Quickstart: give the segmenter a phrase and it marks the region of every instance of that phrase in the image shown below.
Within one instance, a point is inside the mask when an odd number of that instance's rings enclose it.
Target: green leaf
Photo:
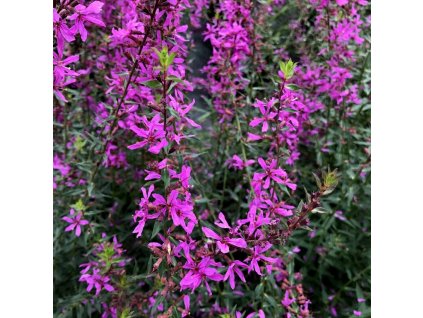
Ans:
[[[142,84],[150,88],[156,89],[162,87],[162,85],[159,81],[155,80],[150,80],[148,81],[142,83]]]
[[[329,211],[328,211],[322,207],[318,207],[314,209],[310,212],[314,214],[317,213],[322,214],[329,213]]]
[[[151,237],[150,236],[150,240],[154,238],[158,233],[161,229],[160,223],[157,219],[154,224],[154,225]]]
[[[300,90],[300,87],[298,85],[292,84],[287,84],[285,87],[290,90],[296,91]]]
[[[82,200],[83,199],[79,199],[75,204],[71,205],[71,207],[78,211],[85,211],[87,208],[84,204]]]
[[[283,73],[286,79],[289,80],[294,74],[297,63],[294,63],[290,58],[286,63],[282,61],[279,62],[280,69]]]

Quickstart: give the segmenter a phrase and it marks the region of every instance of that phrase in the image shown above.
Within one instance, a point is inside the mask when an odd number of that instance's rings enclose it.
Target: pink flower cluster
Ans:
[[[103,7],[104,3],[100,1],[94,1],[87,6],[80,4],[75,5],[75,1],[65,0],[61,0],[59,7],[53,9],[53,26],[56,45],[56,49],[53,53],[54,79],[53,85],[54,89],[54,93],[58,100],[64,102],[68,102],[66,98],[63,94],[63,89],[71,84],[75,83],[80,73],[69,68],[69,65],[79,61],[79,55],[73,55],[66,57],[65,47],[65,43],[70,43],[76,40],[76,36],[79,34],[83,42],[87,41],[88,32],[85,25],[96,25],[102,27],[106,26],[99,16]]]
[[[95,295],[98,296],[102,290],[109,292],[115,291],[113,279],[117,279],[125,274],[124,267],[128,260],[123,257],[124,250],[122,249],[122,245],[117,240],[115,235],[111,243],[106,240],[106,234],[103,232],[102,237],[104,241],[96,246],[95,247],[91,255],[93,259],[90,262],[79,265],[82,269],[79,281],[87,283],[87,291],[89,292],[95,287]]]

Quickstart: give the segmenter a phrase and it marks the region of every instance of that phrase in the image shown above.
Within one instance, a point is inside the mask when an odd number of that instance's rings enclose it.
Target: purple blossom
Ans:
[[[255,127],[262,123],[262,132],[266,132],[268,130],[269,126],[269,122],[273,121],[277,114],[277,113],[271,111],[273,106],[276,101],[276,99],[271,99],[266,103],[259,100],[258,99],[254,105],[254,107],[260,108],[259,109],[262,115],[262,117],[256,117],[251,121],[249,125],[252,127]]]
[[[248,266],[242,262],[238,260],[234,260],[236,261],[231,262],[224,277],[224,281],[229,280],[230,287],[233,289],[235,288],[235,274],[245,283],[246,281],[244,276],[240,268],[240,267],[247,268]]]
[[[64,42],[71,42],[75,40],[74,33],[68,26],[66,23],[59,14],[58,14],[56,9],[54,7],[53,12],[53,26],[57,41],[57,47],[59,54],[63,53],[64,46]]]
[[[210,266],[215,266],[219,267],[223,266],[219,263],[217,263],[209,257],[204,257],[199,264],[189,260],[187,260],[187,263],[182,267],[189,270],[180,282],[181,290],[184,290],[189,288],[193,291],[200,286],[203,281],[210,296],[212,293],[210,287],[207,281],[209,279],[215,281],[223,281],[223,276],[217,272],[216,268]]]
[[[288,307],[294,302],[295,302],[296,299],[294,298],[289,298],[289,294],[290,294],[288,290],[286,290],[284,296],[284,297],[281,302],[284,307]]]
[[[289,181],[287,174],[284,170],[280,168],[275,168],[277,167],[277,163],[276,159],[272,159],[268,165],[261,157],[258,158],[258,162],[262,168],[266,173],[255,173],[253,178],[256,180],[264,180],[264,189],[269,188],[271,180],[272,180],[279,184],[284,184],[288,187],[295,191],[296,185]]]
[[[70,211],[70,217],[66,216],[61,219],[65,221],[71,224],[65,228],[65,232],[71,231],[75,230],[75,234],[78,238],[79,237],[81,233],[81,227],[90,223],[86,220],[82,219],[83,215],[82,212],[78,212],[75,216],[75,212],[72,208]]]
[[[217,246],[222,253],[228,253],[229,251],[229,245],[235,246],[241,248],[246,248],[247,244],[244,239],[240,238],[234,238],[224,237],[220,236],[212,230],[206,227],[202,227],[202,230],[206,237],[211,238],[216,240],[216,242]]]
[[[110,292],[114,291],[114,287],[109,283],[111,279],[107,276],[102,276],[99,269],[94,269],[92,274],[82,274],[79,280],[79,281],[88,283],[87,291],[90,292],[95,286],[96,291],[95,295],[98,296],[102,289],[104,289],[109,292]]]
[[[262,276],[262,274],[258,262],[261,261],[265,262],[272,263],[276,262],[276,259],[263,255],[263,253],[270,249],[272,245],[268,242],[263,246],[265,247],[255,246],[252,250],[252,255],[248,257],[245,261],[249,261],[251,263],[248,267],[248,273],[250,273],[253,269],[258,275]]]
[[[94,1],[87,7],[79,3],[75,8],[75,13],[69,17],[69,21],[70,20],[74,21],[75,25],[71,28],[75,35],[78,31],[80,33],[82,41],[85,42],[87,38],[88,33],[83,23],[89,22],[98,26],[105,27],[104,23],[99,16],[103,7],[104,3],[99,1]]]
[[[144,115],[141,119],[146,128],[147,129],[141,129],[134,125],[131,126],[130,129],[143,139],[143,140],[127,147],[131,150],[134,150],[140,148],[142,148],[147,145],[150,145],[148,151],[154,154],[158,154],[162,148],[167,146],[168,143],[165,137],[165,132],[163,129],[163,125],[160,121],[160,114],[157,114],[149,121]]]

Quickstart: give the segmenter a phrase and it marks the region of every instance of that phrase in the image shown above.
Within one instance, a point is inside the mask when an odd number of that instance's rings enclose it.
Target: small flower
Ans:
[[[339,210],[335,212],[334,217],[342,221],[346,221],[347,220],[345,216],[343,215],[343,211]]]
[[[245,240],[241,238],[232,238],[219,236],[219,235],[210,229],[206,227],[202,227],[202,230],[206,237],[211,238],[216,240],[216,242],[217,246],[222,253],[228,253],[229,251],[229,246],[228,244],[238,247],[242,248],[246,248],[247,244]]]
[[[81,227],[90,223],[86,220],[82,219],[83,214],[80,212],[74,216],[75,212],[74,209],[71,209],[70,212],[71,217],[66,216],[61,219],[71,224],[65,228],[65,232],[71,231],[75,230],[75,234],[78,238],[79,237],[81,233]]]
[[[289,292],[287,289],[285,292],[284,298],[281,302],[284,307],[289,307],[295,300],[295,298],[289,298]]]
[[[272,159],[268,165],[261,157],[257,159],[259,164],[266,173],[255,173],[253,177],[256,180],[260,180],[264,179],[264,189],[268,189],[270,185],[271,180],[272,180],[279,184],[283,184],[295,191],[296,185],[289,181],[287,174],[284,170],[280,168],[275,168],[277,167],[277,163],[276,159]]]
[[[235,272],[241,280],[245,283],[246,281],[244,276],[240,268],[238,267],[242,267],[247,268],[248,266],[242,262],[237,260],[235,260],[230,264],[226,273],[224,277],[224,281],[228,280],[229,278],[229,283],[232,289],[236,288],[235,287]]]
[[[85,42],[87,38],[88,34],[87,30],[85,28],[84,23],[87,22],[98,25],[98,26],[105,27],[104,23],[98,16],[100,13],[104,4],[99,1],[94,1],[87,7],[83,5],[79,4],[75,7],[75,13],[69,17],[69,20],[74,20],[76,24],[72,27],[72,31],[76,34],[78,32],[80,33],[82,41]]]
[[[271,99],[269,102],[265,103],[259,100],[254,104],[254,107],[260,108],[259,109],[262,115],[262,117],[256,117],[251,121],[249,125],[252,127],[256,127],[257,125],[262,124],[262,132],[266,132],[268,130],[269,126],[269,122],[273,121],[277,114],[276,112],[272,112],[271,110],[276,100],[277,99]]]
[[[185,317],[190,315],[190,297],[187,295],[185,295],[183,299],[184,303],[184,307],[185,307],[183,311],[182,312],[182,317]]]
[[[58,52],[61,54],[63,51],[64,46],[64,42],[71,42],[75,40],[74,33],[67,25],[66,23],[57,12],[57,10],[53,8],[53,23],[55,34],[56,35]]]
[[[163,127],[163,123],[160,123],[160,114],[157,114],[149,121],[144,115],[141,119],[146,128],[147,129],[143,129],[133,125],[129,128],[141,138],[143,139],[139,142],[128,146],[128,149],[133,150],[149,145],[148,151],[154,154],[158,154],[162,148],[167,147],[168,143],[165,137],[165,132]]]

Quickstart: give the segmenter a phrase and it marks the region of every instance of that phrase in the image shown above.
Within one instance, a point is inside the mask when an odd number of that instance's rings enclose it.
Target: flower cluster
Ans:
[[[104,240],[103,242],[94,247],[92,254],[93,260],[89,262],[79,265],[82,269],[79,281],[87,283],[87,291],[89,292],[95,287],[95,295],[98,296],[102,290],[109,292],[115,291],[116,287],[113,287],[114,284],[112,278],[117,279],[125,274],[124,266],[129,261],[123,258],[124,251],[121,244],[118,241],[115,235],[111,243],[106,240],[106,235],[104,232],[102,236]]]
[[[53,85],[56,98],[63,102],[68,102],[63,93],[64,88],[76,82],[76,78],[81,74],[68,66],[79,61],[79,55],[72,55],[66,57],[65,44],[75,41],[78,34],[83,42],[87,41],[88,32],[85,25],[93,25],[105,27],[104,23],[101,19],[100,14],[104,3],[100,1],[94,1],[87,6],[80,4],[75,4],[78,2],[67,0],[62,0],[57,8],[53,8],[53,26],[56,45],[56,49],[53,53],[54,79]]]

